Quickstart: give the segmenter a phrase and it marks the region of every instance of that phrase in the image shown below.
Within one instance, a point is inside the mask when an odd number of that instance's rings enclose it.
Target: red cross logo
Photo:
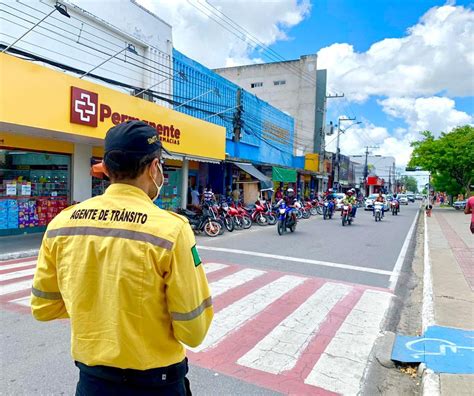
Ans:
[[[73,123],[97,127],[98,113],[98,94],[76,87],[71,86],[71,113],[70,122]]]

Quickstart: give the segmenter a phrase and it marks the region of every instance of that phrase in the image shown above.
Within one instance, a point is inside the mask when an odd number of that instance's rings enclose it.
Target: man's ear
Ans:
[[[101,164],[102,164],[103,171],[106,176],[110,178],[109,172],[106,166],[104,161],[102,160]]]

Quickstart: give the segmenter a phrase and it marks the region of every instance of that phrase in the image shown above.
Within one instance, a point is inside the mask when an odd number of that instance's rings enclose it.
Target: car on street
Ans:
[[[399,199],[400,204],[408,205],[408,200],[407,195],[403,194],[399,194],[398,197],[398,201]]]
[[[416,194],[415,197],[416,200],[423,200],[423,195],[421,194]]]
[[[466,200],[458,200],[453,203],[453,207],[457,210],[464,210],[466,206]]]
[[[413,194],[407,194],[407,198],[409,202],[415,202],[415,195]]]
[[[375,199],[377,198],[378,194],[370,194],[365,200],[364,206],[364,210],[372,210],[373,208],[373,204]],[[384,210],[387,211],[388,211],[390,207],[389,204],[389,198],[386,194],[382,194],[385,199]]]

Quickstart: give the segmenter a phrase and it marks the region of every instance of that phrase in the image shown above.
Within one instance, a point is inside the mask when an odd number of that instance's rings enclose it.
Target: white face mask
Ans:
[[[161,165],[159,162],[158,165],[162,177],[161,178],[161,183],[162,184],[158,185],[155,179],[150,175],[151,178],[156,188],[157,189],[156,194],[153,198],[151,198],[153,202],[157,199],[163,186],[164,182],[163,170]]]

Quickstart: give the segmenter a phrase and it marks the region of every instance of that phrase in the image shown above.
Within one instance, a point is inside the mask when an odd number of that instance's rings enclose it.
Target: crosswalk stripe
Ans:
[[[326,319],[327,315],[336,304],[351,291],[352,287],[342,284],[326,283],[312,295],[291,314],[286,318],[276,327],[252,349],[238,360],[237,363],[244,366],[257,369],[274,374],[278,374],[294,367],[303,351],[317,332],[321,323]]]
[[[26,261],[24,262],[19,263],[4,265],[0,266],[0,271],[13,269],[30,266],[36,266],[36,261]]]
[[[16,299],[11,301],[13,303],[15,303],[23,306],[30,307],[30,303],[31,297],[29,294],[28,296]]]
[[[221,269],[226,268],[229,266],[227,265],[218,263],[214,263],[210,262],[209,263],[205,263],[204,266],[206,274],[217,271]]]
[[[380,328],[390,303],[392,295],[381,291],[367,290],[349,314],[307,377],[304,382],[330,391],[342,394],[359,394],[361,382],[373,346],[380,332]],[[335,377],[340,373],[340,379]]]
[[[1,274],[0,275],[0,281],[12,280],[13,279],[20,278],[25,276],[34,275],[36,268],[28,268],[30,269],[26,269],[7,273]]]
[[[241,285],[266,273],[267,272],[259,270],[251,269],[244,269],[221,279],[210,284],[211,292],[213,298],[218,296],[233,288],[237,287]]]
[[[4,285],[0,285],[0,296],[1,296],[19,291],[31,289],[32,283],[33,283],[33,279],[27,279],[29,280],[19,281],[21,282],[12,283]]]
[[[215,314],[214,319],[204,342],[196,348],[192,348],[192,351],[199,352],[216,345],[229,333],[237,330],[247,321],[256,315],[268,306],[286,293],[304,282],[306,278],[289,275],[285,275],[266,285],[223,309]]]

